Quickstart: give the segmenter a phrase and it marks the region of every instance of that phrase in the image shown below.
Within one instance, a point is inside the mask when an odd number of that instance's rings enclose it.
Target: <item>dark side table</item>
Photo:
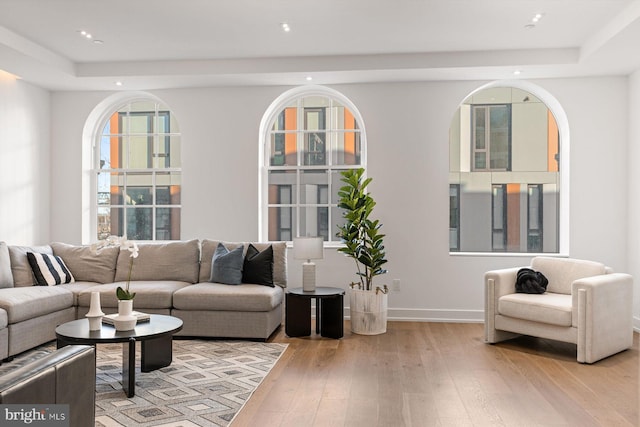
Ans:
[[[338,339],[343,337],[343,331],[344,317],[343,313],[344,297],[345,292],[344,289],[331,287],[317,287],[314,291],[306,292],[301,288],[295,288],[287,291],[285,309],[286,313],[285,322],[285,332],[290,337],[294,337],[307,336],[311,335],[311,300],[316,298],[316,332],[325,337]]]

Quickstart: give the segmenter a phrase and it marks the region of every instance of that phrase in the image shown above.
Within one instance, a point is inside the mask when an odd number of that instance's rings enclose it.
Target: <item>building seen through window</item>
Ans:
[[[333,241],[342,216],[337,206],[339,189],[342,185],[340,172],[348,168],[362,167],[362,134],[358,122],[351,110],[332,96],[314,96],[301,95],[290,101],[276,114],[273,123],[269,125],[269,134],[266,141],[268,157],[266,161],[267,177],[267,239],[271,241],[289,241],[298,236],[321,236],[326,241]]]
[[[103,239],[110,235],[125,235],[132,240],[180,240],[181,194],[181,141],[177,122],[167,107],[151,100],[131,102],[113,112],[105,123],[96,148],[99,162],[96,166],[97,182],[97,239]]]
[[[496,87],[478,91],[464,101],[455,114],[450,129],[450,204],[449,251],[474,252],[515,252],[554,253],[559,251],[559,210],[560,172],[559,153],[560,143],[558,129],[554,116],[545,104],[529,92],[510,87]]]

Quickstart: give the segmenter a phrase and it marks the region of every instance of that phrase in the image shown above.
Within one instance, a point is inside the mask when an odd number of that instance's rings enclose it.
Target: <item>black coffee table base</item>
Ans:
[[[149,372],[169,366],[172,361],[172,336],[167,336],[158,338],[141,341],[141,372]],[[135,394],[135,370],[136,338],[129,338],[128,342],[122,342],[122,385],[127,397],[132,398]],[[67,341],[62,338],[57,338],[57,348],[78,343],[73,341]],[[94,348],[97,346],[93,343]],[[97,356],[97,349],[95,353]]]
[[[182,329],[182,321],[169,316],[157,315],[151,315],[151,321],[147,323],[139,323],[135,330],[118,332],[111,326],[103,325],[100,331],[88,331],[88,320],[82,319],[66,323],[56,328],[57,348],[75,344],[95,345],[106,343],[122,343],[122,386],[128,398],[135,396],[135,367],[136,341],[140,341],[141,347],[141,372],[150,372],[168,366],[172,363],[172,334]]]
[[[343,300],[344,290],[338,288],[322,287],[318,287],[314,292],[305,292],[300,288],[292,289],[286,293],[285,316],[285,332],[290,337],[311,336],[311,299],[316,299],[316,332],[324,337],[337,339],[342,338],[344,334],[343,329],[344,320],[343,309]]]

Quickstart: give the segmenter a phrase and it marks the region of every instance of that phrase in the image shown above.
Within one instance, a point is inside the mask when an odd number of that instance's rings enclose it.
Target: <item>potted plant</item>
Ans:
[[[345,184],[339,191],[338,207],[343,209],[344,224],[338,226],[339,232],[335,235],[340,238],[345,245],[337,250],[352,258],[356,265],[359,282],[351,283],[350,298],[351,328],[354,333],[369,335],[380,334],[386,332],[387,314],[387,299],[388,289],[386,285],[374,287],[373,281],[376,276],[381,275],[387,272],[383,267],[387,262],[383,240],[385,235],[380,232],[382,224],[377,220],[371,218],[372,211],[376,203],[367,191],[367,187],[372,179],[364,177],[364,168],[343,170],[341,179]]]

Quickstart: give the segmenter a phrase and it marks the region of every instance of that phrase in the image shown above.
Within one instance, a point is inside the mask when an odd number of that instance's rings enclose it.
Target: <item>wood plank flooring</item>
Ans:
[[[233,422],[231,427],[308,426],[390,427],[463,426],[555,426],[581,427],[598,426],[639,426],[639,340],[636,332],[633,348],[592,365],[577,364],[575,345],[528,337],[523,337],[495,345],[487,345],[482,341],[483,325],[466,323],[389,322],[387,334],[371,336],[351,334],[346,320],[344,339],[334,340],[315,336],[304,338],[288,338],[281,327],[269,341],[289,343],[288,349]]]

